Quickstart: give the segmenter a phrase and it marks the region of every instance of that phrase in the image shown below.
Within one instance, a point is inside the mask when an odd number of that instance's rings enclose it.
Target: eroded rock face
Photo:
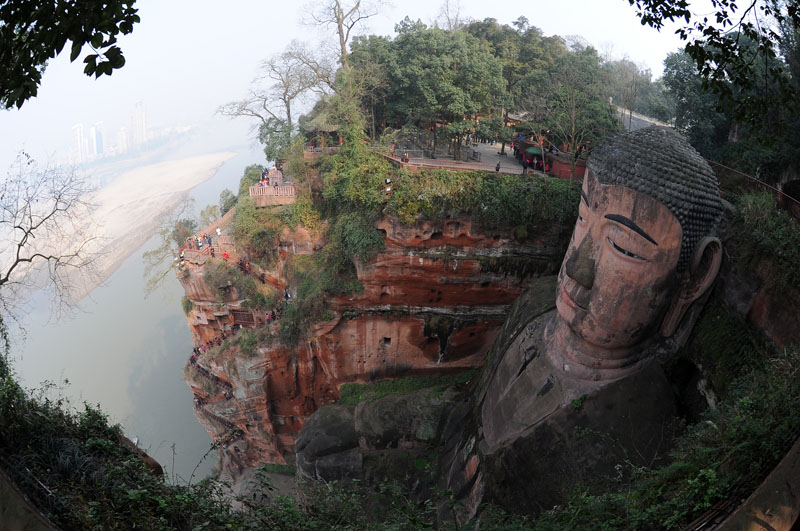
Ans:
[[[221,304],[202,276],[203,264],[190,264],[181,281],[194,306],[186,318],[197,344],[213,340],[237,325],[258,328],[259,341],[255,348],[245,352],[228,337],[187,365],[186,377],[195,394],[196,415],[215,440],[222,441],[223,479],[236,478],[242,468],[260,463],[282,463],[293,458],[295,437],[313,411],[337,401],[343,383],[366,382],[400,375],[453,373],[481,366],[512,303],[530,280],[542,274],[553,274],[561,260],[563,240],[558,227],[542,231],[537,238],[523,242],[514,241],[511,229],[485,232],[467,220],[425,221],[406,226],[386,217],[377,227],[385,233],[385,249],[356,270],[364,292],[327,301],[334,319],[316,325],[297,345],[285,345],[279,338],[280,323],[246,309],[233,288]],[[264,280],[281,293],[294,288],[285,281],[284,268],[293,255],[313,253],[322,243],[304,230],[286,231],[281,238],[278,260],[270,271],[264,271]]]

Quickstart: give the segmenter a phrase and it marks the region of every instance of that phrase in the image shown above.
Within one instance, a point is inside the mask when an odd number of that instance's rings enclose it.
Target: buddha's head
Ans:
[[[715,234],[723,211],[716,178],[708,164],[677,132],[663,127],[651,127],[613,137],[595,150],[589,160],[581,194],[579,213],[570,245],[560,270],[556,322],[560,325],[562,339],[584,365],[598,369],[619,367],[631,361],[631,352],[644,341],[659,332],[662,337],[672,335],[689,306],[710,287],[719,269],[722,246]]]

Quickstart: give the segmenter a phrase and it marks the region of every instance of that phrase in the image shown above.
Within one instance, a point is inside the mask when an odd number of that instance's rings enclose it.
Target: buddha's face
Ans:
[[[682,229],[677,219],[663,204],[644,194],[623,186],[601,184],[589,171],[583,185],[579,212],[571,242],[560,271],[557,304],[558,315],[573,333],[590,344],[609,349],[622,349],[638,344],[659,325],[667,307],[676,292],[676,269],[680,252]]]

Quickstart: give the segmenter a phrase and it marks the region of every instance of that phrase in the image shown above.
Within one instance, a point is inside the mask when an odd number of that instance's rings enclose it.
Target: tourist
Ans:
[[[223,260],[227,262],[229,257],[229,255],[227,251],[224,251],[222,255]]]
[[[496,165],[495,170],[497,172],[501,171],[500,170],[501,165],[499,161],[498,161]]]

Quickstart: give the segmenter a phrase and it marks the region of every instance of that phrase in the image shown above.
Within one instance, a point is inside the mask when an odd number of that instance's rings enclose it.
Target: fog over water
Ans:
[[[28,337],[13,348],[14,368],[25,387],[38,387],[41,382],[50,381],[60,387],[65,379],[69,382],[61,391],[80,410],[83,401],[100,405],[113,421],[120,423],[129,438],[138,437],[140,445],[165,467],[165,471],[187,480],[213,442],[194,416],[191,391],[183,379],[183,367],[192,349],[191,335],[179,301],[184,292],[175,276],[169,275],[155,293],[145,298],[143,253],[158,246],[157,238],[143,236],[142,244],[105,283],[79,304],[79,310],[73,317],[56,321],[51,316],[49,299],[38,295],[23,323]],[[221,189],[236,190],[245,165],[263,162],[263,154],[240,145],[235,151],[239,154],[222,165],[215,176],[192,190],[197,210],[208,204],[217,204]],[[216,452],[212,452],[195,473],[203,478],[216,464]],[[196,154],[200,143],[169,155],[174,158]],[[173,443],[175,451],[173,469]]]

